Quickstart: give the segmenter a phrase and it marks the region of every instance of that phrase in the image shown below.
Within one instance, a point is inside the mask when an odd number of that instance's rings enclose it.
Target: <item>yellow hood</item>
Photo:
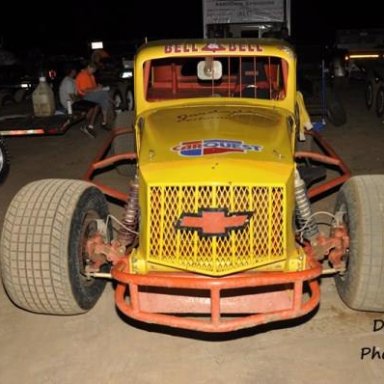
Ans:
[[[284,182],[292,171],[291,134],[288,127],[288,114],[283,110],[241,106],[224,106],[213,106],[180,107],[161,109],[144,115],[140,133],[140,167],[143,178],[152,183],[184,183],[199,183],[199,181],[224,182],[269,182]]]

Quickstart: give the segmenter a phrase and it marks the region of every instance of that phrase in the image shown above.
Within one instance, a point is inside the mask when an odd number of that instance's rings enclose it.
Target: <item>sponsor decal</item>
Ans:
[[[220,52],[263,52],[263,48],[259,44],[245,43],[237,43],[219,44],[212,42],[213,43],[208,43],[201,47],[199,47],[194,43],[175,44],[165,45],[164,48],[164,53],[168,54],[179,53],[201,52],[205,53],[209,52],[213,53]]]
[[[242,109],[232,111],[228,111],[222,110],[214,109],[212,110],[194,113],[183,114],[177,115],[177,123],[185,121],[193,121],[213,119],[232,119],[238,117],[238,115],[244,113],[248,113],[245,111],[240,110]]]
[[[212,52],[214,53],[218,51],[226,51],[226,47],[222,45],[215,43],[209,43],[204,46],[203,46],[201,50],[207,52]]]
[[[262,151],[263,147],[259,145],[252,144],[248,144],[243,141],[237,140],[215,139],[208,139],[204,140],[187,141],[182,142],[170,149],[176,152],[181,156],[190,157],[194,157],[210,155],[215,155],[229,153],[246,153],[249,151],[258,152]]]
[[[200,237],[206,237],[215,236],[224,237],[229,236],[231,231],[238,231],[244,229],[248,224],[254,212],[229,212],[227,208],[220,208],[216,209],[210,208],[202,208],[196,213],[182,213],[182,214],[176,224],[176,228],[180,230],[197,231]]]

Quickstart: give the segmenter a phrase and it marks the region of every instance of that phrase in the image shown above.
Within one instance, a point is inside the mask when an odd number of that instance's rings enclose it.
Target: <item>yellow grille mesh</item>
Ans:
[[[285,192],[284,187],[246,186],[150,186],[149,191],[149,232],[148,261],[168,266],[210,275],[223,275],[259,266],[280,260],[284,257],[284,220]],[[199,237],[197,231],[185,231],[177,230],[175,226],[182,213],[198,213],[201,208],[227,208],[229,212],[254,212],[252,217],[247,227],[239,231],[231,231],[228,237]]]

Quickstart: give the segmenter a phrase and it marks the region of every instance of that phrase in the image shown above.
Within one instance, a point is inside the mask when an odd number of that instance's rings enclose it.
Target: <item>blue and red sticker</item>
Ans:
[[[237,140],[215,139],[209,139],[205,140],[201,140],[189,141],[182,142],[172,148],[172,151],[178,152],[179,156],[190,157],[195,157],[211,155],[215,155],[229,153],[236,153],[259,152],[263,150],[263,147],[259,145],[248,144],[243,141]]]

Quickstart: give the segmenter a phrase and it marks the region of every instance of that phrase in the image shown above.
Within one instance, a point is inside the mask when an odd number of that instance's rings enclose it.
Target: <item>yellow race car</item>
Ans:
[[[32,182],[21,189],[9,206],[1,238],[1,268],[4,285],[12,301],[20,307],[33,312],[63,315],[83,313],[92,307],[102,293],[106,277],[116,282],[115,299],[118,308],[127,316],[146,322],[205,332],[228,332],[265,323],[299,317],[313,310],[320,301],[319,278],[325,273],[335,273],[337,289],[347,305],[357,310],[384,311],[384,260],[383,256],[384,200],[384,178],[380,176],[351,176],[347,167],[325,140],[313,130],[301,93],[296,90],[296,56],[292,47],[284,41],[272,39],[216,39],[209,40],[155,41],[140,47],[135,58],[135,112],[133,130],[116,129],[82,180],[49,179]],[[328,231],[321,231],[317,223],[319,212],[313,212],[310,200],[340,186],[335,210],[326,213],[329,223]],[[94,177],[96,172],[110,168],[114,163],[122,173],[130,174],[128,193],[101,182]],[[109,213],[105,195],[121,201],[124,207],[121,217],[116,218]],[[106,157],[109,147],[114,148],[114,155]]]

